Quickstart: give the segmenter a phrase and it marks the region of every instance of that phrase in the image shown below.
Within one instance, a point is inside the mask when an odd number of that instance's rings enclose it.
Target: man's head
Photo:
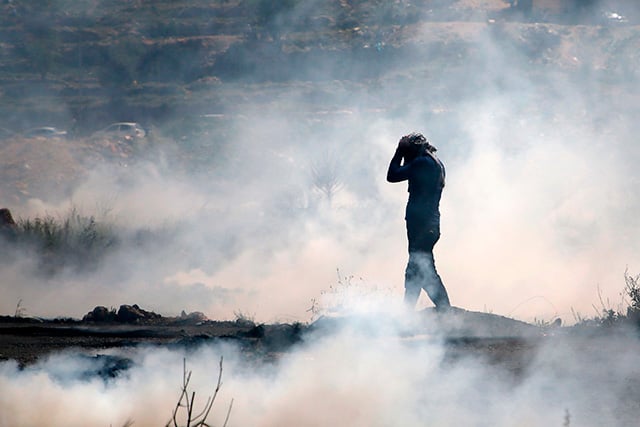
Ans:
[[[433,152],[437,151],[437,149],[429,143],[427,139],[420,133],[414,133],[416,132],[406,135],[401,138],[400,143],[404,150],[404,155],[405,161],[410,161],[414,159],[419,156],[424,155],[426,151]]]
[[[403,136],[401,140],[406,141],[406,143],[413,145],[421,145],[427,143],[427,142],[426,138],[421,134],[416,132]]]

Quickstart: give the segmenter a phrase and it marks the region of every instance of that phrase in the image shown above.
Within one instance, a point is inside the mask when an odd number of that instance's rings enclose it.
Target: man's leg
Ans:
[[[414,308],[418,300],[422,288],[421,284],[422,282],[421,271],[415,256],[414,254],[410,254],[405,273],[405,287],[404,302],[406,307],[410,309]]]
[[[434,258],[432,252],[415,252],[410,254],[409,260],[405,276],[405,303],[415,305],[419,296],[420,288],[425,290],[437,309],[446,309],[450,307],[449,297],[441,279],[435,268]]]
[[[429,252],[425,254],[423,267],[424,269],[424,275],[423,288],[436,306],[436,309],[446,309],[450,307],[450,301],[445,287],[436,269],[433,252]]]

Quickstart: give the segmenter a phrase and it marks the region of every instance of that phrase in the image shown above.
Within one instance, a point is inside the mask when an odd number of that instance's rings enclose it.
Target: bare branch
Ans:
[[[223,363],[223,356],[221,356],[219,364],[219,373],[216,387],[212,397],[211,398],[209,405],[203,418],[203,421],[206,420],[215,400],[220,389],[222,383],[221,381],[223,369],[222,367]]]
[[[188,388],[191,377],[191,371],[187,371],[186,364],[186,359],[183,359],[183,378],[181,392],[178,401],[173,410],[172,417],[166,425],[166,427],[171,427],[173,422],[173,427],[180,427],[178,420],[178,414],[183,408],[186,412],[186,427],[211,427],[206,422],[222,384],[222,371],[223,359],[221,356],[219,364],[219,373],[215,389],[212,396],[208,397],[206,402],[202,411],[198,413],[194,417],[196,391],[189,392]],[[233,403],[232,399],[227,412],[224,424],[225,427],[228,422]]]
[[[229,419],[233,404],[234,400],[232,399],[229,406],[225,419],[223,426],[224,427],[226,427]]]

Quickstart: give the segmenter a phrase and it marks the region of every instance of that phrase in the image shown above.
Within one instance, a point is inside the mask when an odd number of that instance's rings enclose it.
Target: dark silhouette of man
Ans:
[[[405,215],[408,243],[409,258],[405,273],[405,290],[404,301],[407,306],[413,309],[419,297],[421,289],[424,289],[439,311],[450,308],[449,296],[435,267],[433,249],[440,236],[440,218],[439,205],[445,182],[445,167],[435,155],[436,148],[430,144],[422,134],[412,133],[401,138],[388,169],[387,180],[393,183],[407,181],[409,196]]]

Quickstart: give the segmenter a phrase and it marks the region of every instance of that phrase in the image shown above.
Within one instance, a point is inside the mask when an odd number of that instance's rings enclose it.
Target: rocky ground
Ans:
[[[15,360],[22,366],[30,365],[53,353],[66,351],[97,354],[108,349],[126,349],[141,346],[193,346],[203,342],[225,341],[236,342],[249,353],[259,356],[284,351],[293,344],[299,341],[305,327],[299,324],[285,325],[263,325],[244,320],[230,321],[211,321],[199,313],[182,314],[178,317],[165,317],[141,309],[137,306],[122,305],[118,311],[110,311],[102,307],[97,307],[81,319],[45,319],[9,316],[0,316],[0,360]]]
[[[70,352],[96,358],[106,357],[106,353],[111,354],[107,360],[107,371],[97,373],[101,375],[115,375],[115,370],[127,368],[126,352],[131,349],[158,346],[166,348],[194,348],[199,345],[228,342],[238,345],[242,352],[250,361],[270,362],[301,344],[312,334],[332,333],[343,327],[353,327],[365,332],[377,328],[375,317],[349,318],[321,318],[310,324],[256,324],[246,320],[226,321],[214,321],[191,315],[169,318],[149,315],[125,322],[118,318],[91,320],[93,310],[83,320],[65,319],[41,319],[6,316],[0,317],[0,361],[16,361],[22,368],[45,359],[55,353]],[[457,309],[447,314],[437,314],[429,308],[417,314],[418,322],[407,326],[398,325],[397,332],[390,335],[388,339],[399,339],[410,345],[420,345],[425,342],[444,341],[446,348],[445,363],[471,357],[478,358],[516,377],[524,372],[535,354],[538,346],[549,333],[547,329],[500,316]],[[114,357],[114,353],[123,356]]]

